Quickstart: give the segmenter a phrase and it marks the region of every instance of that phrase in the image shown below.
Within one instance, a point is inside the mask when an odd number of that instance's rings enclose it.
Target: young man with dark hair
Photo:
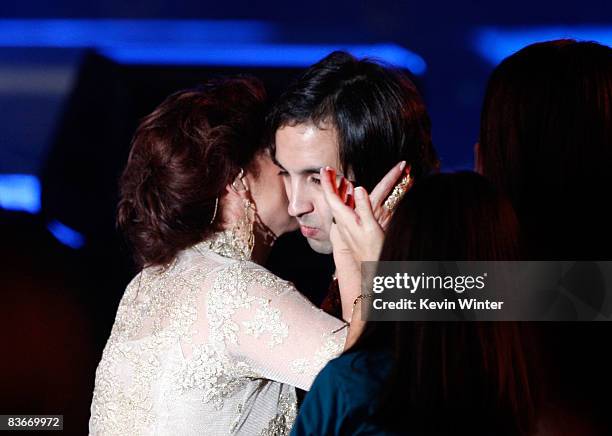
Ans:
[[[320,185],[319,169],[329,166],[336,168],[356,185],[363,186],[369,193],[389,170],[400,161],[405,161],[413,180],[438,169],[438,159],[431,140],[430,120],[419,92],[406,73],[367,59],[358,59],[345,52],[335,51],[314,65],[280,97],[267,119],[275,162],[280,167],[289,200],[289,214],[297,218],[303,234],[312,248],[319,253],[332,253],[332,246],[329,236],[332,218]]]

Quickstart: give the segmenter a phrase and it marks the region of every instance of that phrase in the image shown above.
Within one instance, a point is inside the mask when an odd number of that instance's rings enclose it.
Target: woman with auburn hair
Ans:
[[[142,269],[127,287],[117,311],[115,322],[97,369],[89,427],[90,434],[109,435],[175,434],[180,435],[210,434],[281,435],[289,432],[296,413],[296,387],[307,390],[323,364],[343,350],[347,331],[345,323],[316,308],[290,284],[261,267],[278,235],[297,229],[297,222],[288,215],[284,185],[262,139],[265,94],[262,85],[254,79],[241,78],[212,81],[201,88],[179,92],[169,97],[138,126],[121,183],[117,223],[130,240]]]

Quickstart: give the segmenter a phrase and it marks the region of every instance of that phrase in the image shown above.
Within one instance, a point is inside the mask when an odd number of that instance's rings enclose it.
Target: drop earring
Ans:
[[[251,200],[247,198],[243,198],[243,208],[244,212],[242,217],[236,222],[231,231],[233,243],[241,247],[241,250],[245,256],[249,259],[251,258],[254,246],[255,237],[254,232],[254,206]],[[231,183],[232,189],[236,192],[248,192],[249,190],[247,185],[242,180],[244,177],[244,170],[241,168],[239,173],[235,180]],[[238,180],[242,186],[241,190],[237,185]]]
[[[211,219],[209,223],[209,225],[212,225],[215,219],[217,214],[218,208],[219,197],[217,196],[215,199],[215,205],[213,214]]]

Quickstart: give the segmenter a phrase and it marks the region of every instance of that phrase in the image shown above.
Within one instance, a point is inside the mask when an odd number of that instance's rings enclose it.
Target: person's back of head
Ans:
[[[577,42],[573,40],[558,40],[530,45],[504,60],[495,70],[489,81],[484,102],[477,165],[483,174],[508,193],[516,210],[528,248],[528,259],[557,260],[612,260],[612,211],[606,204],[612,190],[612,65],[612,48],[592,42]],[[610,360],[601,345],[609,341],[610,331],[605,323],[551,323],[538,326],[538,335],[542,336],[541,349],[547,357],[549,402],[559,408],[563,417],[574,415],[587,422],[612,428],[606,398],[602,398],[610,389]],[[596,289],[584,288],[582,292],[587,297]],[[585,299],[596,302],[599,296]]]
[[[120,200],[117,213],[117,224],[131,242],[138,266],[161,266],[169,264],[180,251],[193,245],[220,229],[223,207],[218,200],[225,194],[225,188],[244,167],[256,172],[254,157],[266,149],[263,138],[266,92],[261,82],[253,77],[212,79],[198,88],[179,91],[166,98],[154,111],[143,119],[134,136],[128,161],[120,181]]]
[[[376,419],[384,427],[419,435],[460,434],[485,435],[492,434],[521,435],[530,433],[534,425],[534,401],[530,383],[533,377],[522,342],[524,334],[515,323],[447,322],[407,322],[368,322],[361,337],[349,351],[390,348],[394,357],[393,367],[379,398]],[[494,261],[519,259],[518,222],[508,199],[483,177],[475,173],[435,174],[418,181],[399,204],[386,233],[380,261],[410,261],[414,260],[449,261]]]
[[[483,106],[477,166],[483,174],[510,196],[529,244],[529,255],[533,258],[608,258],[612,242],[612,216],[603,203],[612,190],[612,57],[612,49],[595,43],[560,40],[530,45],[504,60],[494,71],[489,81]]]
[[[272,147],[275,146],[274,133],[282,127],[303,124],[312,124],[316,126],[331,124],[337,135],[339,160],[343,171],[351,175],[357,183],[370,191],[389,169],[403,159],[412,167],[412,175],[417,178],[436,170],[438,166],[438,159],[432,143],[430,120],[421,96],[414,84],[406,73],[370,59],[358,59],[345,52],[336,51],[312,66],[281,96],[268,117],[268,128]]]

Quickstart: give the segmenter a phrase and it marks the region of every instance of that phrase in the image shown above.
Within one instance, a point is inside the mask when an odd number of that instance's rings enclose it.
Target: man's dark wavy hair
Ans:
[[[338,134],[340,162],[344,171],[352,169],[356,183],[370,191],[392,166],[404,159],[412,168],[412,175],[417,178],[438,169],[438,160],[431,138],[431,123],[423,101],[416,87],[407,74],[369,59],[357,59],[346,52],[335,51],[308,69],[305,74],[286,90],[267,117],[268,142],[274,152],[275,146],[275,132],[282,127],[306,123],[320,124],[331,122]]]

